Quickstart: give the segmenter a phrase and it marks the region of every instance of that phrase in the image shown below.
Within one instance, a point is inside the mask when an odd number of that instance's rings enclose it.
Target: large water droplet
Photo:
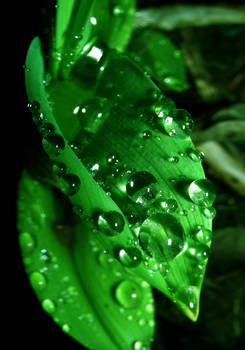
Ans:
[[[212,206],[213,203],[215,199],[215,189],[213,183],[206,179],[199,179],[201,180],[196,180],[191,183],[188,188],[188,193],[191,200],[196,204],[202,206],[208,207]]]
[[[35,242],[33,237],[30,233],[26,232],[19,234],[19,243],[21,248],[24,254],[25,253],[31,253],[34,249],[35,246]]]
[[[118,303],[125,308],[129,309],[138,307],[140,305],[142,298],[142,292],[140,286],[134,282],[132,281],[126,280],[119,283],[115,290],[115,297]]]
[[[61,135],[57,134],[51,134],[46,136],[45,136],[42,141],[43,146],[44,150],[48,153],[49,156],[54,157],[59,156],[64,149],[65,148],[65,144],[64,140]]]
[[[151,256],[158,261],[163,261],[163,262],[171,260],[180,253],[184,246],[183,229],[181,225],[175,217],[169,214],[155,214],[145,220],[142,225],[140,229],[140,244],[147,254]]]
[[[142,257],[141,253],[137,248],[133,247],[127,247],[125,248],[121,248],[117,250],[116,255],[118,259],[124,266],[129,267],[134,267],[138,266],[141,262],[142,261]]]
[[[78,176],[73,174],[68,174],[63,177],[60,178],[60,187],[63,193],[67,195],[73,195],[77,193],[79,191],[80,187],[80,180]]]
[[[186,111],[182,109],[177,109],[175,113],[172,115],[167,117],[164,121],[164,128],[166,132],[169,136],[174,136],[182,138],[185,138],[191,134],[193,123],[191,117],[191,115]]]
[[[119,234],[123,231],[125,223],[124,220],[123,216],[119,213],[115,211],[109,211],[98,215],[97,220],[97,225],[101,231],[107,235],[112,236]]]
[[[209,247],[205,244],[198,243],[191,240],[188,241],[188,246],[186,252],[189,258],[196,260],[201,263],[207,259],[208,259],[209,255]],[[198,236],[201,237],[201,236],[202,235]]]
[[[152,184],[156,183],[156,179],[155,178],[151,173],[145,171],[141,171],[132,175],[129,179],[126,186],[126,190],[129,197],[133,202],[140,204],[146,204],[155,197],[155,195],[151,187]]]
[[[34,290],[39,291],[41,291],[45,289],[47,284],[45,276],[42,273],[38,272],[33,272],[30,276],[30,282]]]

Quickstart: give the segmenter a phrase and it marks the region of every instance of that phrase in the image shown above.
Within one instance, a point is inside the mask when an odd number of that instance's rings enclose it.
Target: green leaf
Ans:
[[[67,139],[69,133],[62,125],[63,115],[56,112],[72,105],[69,91],[59,102],[51,97],[59,96],[59,88],[62,92],[62,83],[47,97],[42,81],[43,68],[35,67],[36,62],[40,62],[41,51],[36,38],[30,48],[26,65],[31,69],[27,73],[27,87],[30,101],[39,101],[41,116],[45,115],[46,121],[54,126],[55,132],[62,136],[64,145],[51,135],[44,137],[45,149],[53,161],[62,163],[70,172],[60,174],[60,187],[76,207],[82,208],[96,234],[96,240],[134,274],[141,277],[154,287],[161,291],[178,305],[189,318],[196,321],[199,309],[199,297],[207,260],[211,239],[212,210],[210,208],[214,199],[213,188],[205,178],[201,164],[202,155],[194,147],[190,138],[192,124],[189,114],[185,111],[176,109],[172,101],[164,97],[148,76],[135,64],[125,56],[109,51],[107,66],[101,74],[94,99],[74,105],[69,114],[71,128],[77,123],[76,118],[80,120],[80,142],[75,150],[71,139]],[[83,159],[86,169],[79,158]],[[39,75],[39,85],[36,83]]]
[[[134,32],[129,45],[127,49],[130,56],[146,70],[157,81],[164,90],[171,90],[179,92],[187,90],[189,86],[187,81],[185,65],[181,55],[181,51],[171,42],[167,36],[157,30],[149,29],[142,29]]]
[[[55,192],[49,187],[32,178],[27,172],[23,172],[19,186],[18,219],[19,239],[26,270],[33,288],[44,309],[63,330],[79,342],[90,348],[99,350],[104,349],[112,350],[125,349],[131,350],[136,342],[141,343],[148,347],[154,328],[154,308],[152,301],[151,289],[147,283],[127,273],[117,261],[104,252],[97,241],[95,246],[93,234],[88,228],[85,221],[81,222],[80,218],[71,214],[70,208],[59,193]]]
[[[95,40],[101,40],[106,43],[110,47],[122,51],[128,42],[132,29],[135,11],[135,0],[129,0],[112,1],[106,0],[86,0],[82,1],[78,0],[72,0],[68,5],[66,0],[60,0],[57,5],[56,28],[56,36],[54,39],[54,45],[52,55],[52,69],[53,77],[56,78],[58,74],[67,77],[76,61],[86,52],[90,52],[94,44]]]

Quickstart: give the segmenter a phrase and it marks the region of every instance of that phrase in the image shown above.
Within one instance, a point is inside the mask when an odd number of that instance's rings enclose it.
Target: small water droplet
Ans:
[[[145,130],[142,134],[142,138],[145,140],[151,139],[152,138],[152,134],[150,130]]]
[[[134,342],[133,345],[133,350],[147,350],[150,348],[147,346],[141,341],[138,340]]]
[[[25,253],[30,253],[34,250],[35,246],[35,242],[33,237],[30,233],[26,232],[19,234],[19,243],[21,248],[24,254]]]
[[[137,248],[133,247],[129,247],[125,248],[121,248],[116,252],[116,256],[118,259],[124,266],[129,267],[136,267],[140,264],[142,260],[142,256],[140,251]]]
[[[176,156],[172,156],[168,158],[168,161],[171,163],[178,163],[179,162],[179,158]]]
[[[200,151],[197,149],[189,149],[187,152],[188,157],[195,162],[202,162],[204,158],[204,153]]]
[[[42,273],[38,272],[32,272],[30,276],[30,282],[32,286],[35,291],[41,291],[45,289],[47,285],[46,279],[44,275]]]
[[[63,324],[62,327],[63,332],[67,333],[71,332],[69,331],[71,330],[69,325],[67,324]]]
[[[59,181],[60,187],[61,189],[64,194],[71,196],[75,194],[79,191],[80,187],[80,180],[78,176],[73,174],[68,174],[63,177],[60,178],[60,183]]]
[[[124,14],[124,10],[121,6],[117,5],[115,6],[114,6],[112,10],[112,14],[116,17],[122,16]]]
[[[211,242],[212,236],[212,231],[203,227],[204,226],[198,226],[194,234],[194,236],[199,242],[203,244],[207,244]]]
[[[96,222],[98,227],[101,231],[107,235],[112,236],[118,235],[119,234],[123,231],[125,223],[124,220],[123,216],[119,213],[115,211],[107,211],[109,212],[102,213],[97,216],[97,218]]]
[[[195,204],[206,207],[210,207],[213,203],[215,199],[215,189],[213,183],[206,179],[202,179],[198,180],[192,181],[188,188],[188,193],[190,198]]]
[[[169,136],[174,136],[182,138],[186,138],[186,137],[190,136],[192,130],[193,124],[193,120],[192,122],[191,116],[188,112],[182,109],[177,109],[174,114],[171,115],[167,117],[164,121],[163,125],[166,132]]]
[[[142,292],[140,286],[134,282],[129,280],[125,280],[125,281],[120,282],[117,286],[115,290],[115,297],[118,303],[122,306],[127,309],[135,308],[139,306],[142,300]]]
[[[200,262],[205,261],[209,256],[209,250],[210,250],[208,246],[203,244],[194,242],[189,240],[188,245],[186,252],[186,253],[190,259],[191,258]]]
[[[111,153],[113,154],[109,154],[107,157],[107,164],[111,166],[118,166],[118,165],[120,161],[120,156],[116,153]]]
[[[216,211],[215,208],[211,207],[209,208],[203,208],[203,214],[204,214],[206,218],[210,219],[214,219],[216,215]]]
[[[42,302],[42,306],[45,311],[50,314],[52,314],[56,311],[56,307],[54,302],[50,299],[48,297],[46,300],[45,298]]]

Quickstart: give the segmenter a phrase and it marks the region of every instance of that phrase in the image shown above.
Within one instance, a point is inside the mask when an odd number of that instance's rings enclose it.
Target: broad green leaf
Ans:
[[[142,29],[134,32],[128,47],[127,50],[130,56],[146,70],[161,86],[165,90],[171,90],[181,92],[187,90],[189,86],[188,84],[184,62],[181,55],[181,51],[174,45],[168,37],[159,31],[151,29]]]
[[[69,177],[64,170],[60,177],[60,187],[76,207],[82,207],[86,216],[97,234],[96,238],[104,249],[116,258],[134,274],[139,276],[161,291],[178,305],[189,318],[196,320],[198,315],[200,290],[205,270],[211,239],[212,204],[214,197],[212,186],[205,178],[201,164],[202,154],[195,149],[190,138],[192,123],[190,116],[186,111],[176,109],[173,102],[163,96],[148,76],[138,66],[125,56],[109,51],[107,64],[100,76],[95,97],[79,105],[77,100],[69,114],[70,126],[73,130],[78,118],[80,125],[80,143],[71,146],[70,132],[62,124],[62,109],[73,104],[68,90],[63,99],[57,100],[62,83],[47,96],[42,82],[43,68],[35,67],[35,63],[40,61],[41,53],[37,38],[30,48],[27,58],[27,66],[31,68],[27,74],[27,89],[30,101],[37,101],[41,104],[38,112],[45,115],[46,121],[52,124],[56,132],[63,136],[65,146],[60,149],[59,144],[55,143],[55,150],[47,146],[46,141],[54,139],[52,133],[44,138],[44,147],[52,161],[63,163],[63,167],[69,169]],[[88,170],[82,164],[80,157]],[[36,76],[40,76],[39,83]],[[75,180],[71,175],[76,175]]]
[[[92,349],[125,350],[132,350],[135,344],[143,343],[148,350],[154,328],[154,309],[150,286],[140,279],[127,273],[120,263],[104,252],[103,248],[94,239],[94,235],[87,225],[85,221],[81,222],[80,218],[73,214],[61,194],[31,177],[27,172],[23,172],[19,187],[18,218],[19,239],[26,270],[33,288],[44,309],[63,330],[79,342]]]
[[[56,78],[58,74],[67,77],[76,61],[79,60],[84,53],[89,53],[99,60],[102,57],[96,44],[97,39],[107,43],[109,47],[122,51],[128,42],[132,29],[135,11],[135,0],[122,0],[116,1],[102,0],[73,0],[68,4],[68,0],[60,0],[57,5],[56,28],[56,36],[54,39],[54,48],[52,54],[53,57],[52,62],[53,77]]]

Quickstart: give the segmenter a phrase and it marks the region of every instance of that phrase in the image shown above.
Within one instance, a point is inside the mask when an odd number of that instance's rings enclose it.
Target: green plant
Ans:
[[[34,168],[24,171],[19,185],[18,218],[19,239],[26,269],[31,284],[43,307],[63,329],[79,342],[92,349],[149,349],[154,333],[154,305],[151,287],[156,288],[171,300],[193,321],[198,318],[200,293],[211,243],[211,226],[215,211],[212,206],[215,197],[213,185],[205,177],[201,163],[203,156],[194,146],[191,140],[192,120],[189,112],[177,108],[172,100],[165,96],[169,90],[184,91],[188,86],[180,51],[162,33],[152,30],[135,31],[129,45],[135,9],[134,1],[73,1],[59,0],[57,4],[56,22],[48,57],[45,61],[39,37],[33,40],[28,51],[26,61],[26,86],[31,113],[42,138],[42,145],[48,157],[41,153]],[[149,40],[151,44],[138,54],[144,40]]]

